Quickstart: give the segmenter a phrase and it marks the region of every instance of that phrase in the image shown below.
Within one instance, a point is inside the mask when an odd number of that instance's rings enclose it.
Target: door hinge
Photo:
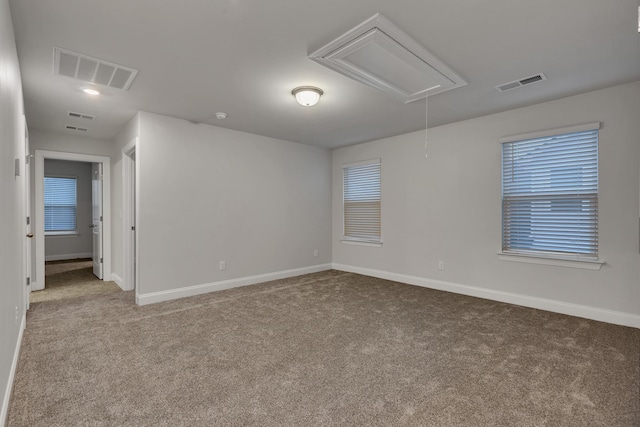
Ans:
[[[30,284],[30,277],[27,277],[26,282],[26,286],[29,286]]]
[[[102,221],[103,221],[103,216],[100,216],[99,220]]]
[[[135,226],[132,226],[131,229],[133,231],[135,231]]]
[[[28,217],[30,216],[26,217],[26,225],[30,225],[30,217]]]
[[[103,263],[103,258],[100,258],[100,263]]]

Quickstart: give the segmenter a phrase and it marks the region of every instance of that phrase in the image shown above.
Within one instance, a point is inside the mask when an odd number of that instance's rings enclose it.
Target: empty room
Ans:
[[[0,426],[498,426],[640,426],[640,0],[445,1],[221,0],[157,1],[0,0]]]

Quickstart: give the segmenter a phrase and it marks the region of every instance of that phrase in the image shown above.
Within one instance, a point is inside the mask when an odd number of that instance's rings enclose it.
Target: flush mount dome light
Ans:
[[[83,92],[89,95],[94,96],[100,95],[100,93],[98,90],[90,88],[86,88],[82,90],[84,91]]]
[[[292,90],[292,93],[296,99],[299,104],[303,106],[312,106],[318,103],[321,95],[324,93],[320,88],[309,86],[301,86],[303,87],[298,87]]]

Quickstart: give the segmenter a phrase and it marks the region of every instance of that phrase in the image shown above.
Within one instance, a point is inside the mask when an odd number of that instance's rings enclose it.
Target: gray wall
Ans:
[[[591,313],[608,310],[630,314],[627,318],[640,325],[640,267],[638,249],[638,232],[640,133],[640,82],[637,82],[440,127],[429,129],[429,158],[424,158],[424,131],[399,136],[336,150],[333,154],[333,263],[432,280],[432,283],[454,291],[456,285],[465,285],[466,289],[488,297],[519,296],[531,297],[524,302],[548,302],[552,306],[571,309],[573,304],[596,308]],[[501,148],[498,140],[504,136],[585,123],[602,121],[599,143],[599,254],[606,263],[600,271],[500,261],[497,255],[501,247]],[[342,230],[342,164],[374,158],[382,158],[382,228],[383,246],[379,248],[348,245],[340,242]],[[446,270],[437,270],[437,260],[445,261]]]
[[[136,154],[140,184],[139,235],[139,293],[144,294],[221,281],[324,264],[331,262],[331,154],[328,150],[207,125],[198,125],[186,121],[149,113],[140,113],[140,141]],[[218,267],[221,260],[226,261],[226,270],[220,271]],[[319,257],[313,257],[314,248],[319,250]]]
[[[25,204],[24,172],[19,177],[14,177],[14,159],[19,159],[21,172],[24,171],[25,148],[21,122],[23,111],[23,99],[20,72],[8,1],[0,0],[0,201],[0,302],[0,406],[0,424],[4,424],[11,387],[10,381],[13,364],[16,360],[21,323],[25,313],[24,280]]]
[[[73,235],[45,236],[45,260],[53,260],[72,259],[80,257],[91,257],[93,249],[93,236],[89,226],[92,222],[92,188],[91,163],[45,159],[44,164],[44,170],[45,176],[75,176],[77,180],[77,206],[76,210],[77,234]]]

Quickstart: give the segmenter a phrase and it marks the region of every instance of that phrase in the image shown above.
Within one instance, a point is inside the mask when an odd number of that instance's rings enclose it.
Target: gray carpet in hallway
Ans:
[[[141,307],[134,305],[131,291],[34,303],[28,317],[9,416],[9,426],[209,426],[213,425],[298,426],[330,425],[351,426],[639,426],[640,330],[427,289],[336,271],[330,271]]]

